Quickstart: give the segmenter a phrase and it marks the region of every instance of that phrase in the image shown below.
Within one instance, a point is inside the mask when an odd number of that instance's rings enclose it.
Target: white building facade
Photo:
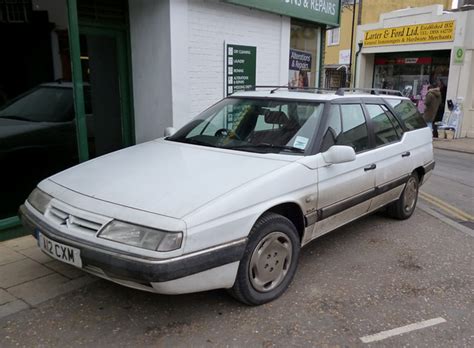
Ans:
[[[308,86],[317,86],[319,81],[321,53],[321,32],[332,19],[337,26],[339,19],[339,0],[328,0],[321,2],[285,1],[269,1],[167,0],[159,1],[136,0],[129,1],[132,71],[136,142],[142,142],[162,136],[165,128],[171,126],[179,128],[205,109],[225,96],[225,43],[256,47],[256,85],[285,85],[289,83],[290,48],[302,50],[311,63],[305,74],[310,76]]]
[[[459,11],[451,12],[444,11],[441,5],[404,9],[382,14],[378,23],[374,23],[358,26],[356,42],[360,43],[357,56],[356,87],[372,87],[398,89],[418,103],[419,112],[423,112],[422,98],[429,84],[437,84],[441,81],[446,87],[445,108],[447,112],[449,100],[459,104],[463,115],[459,133],[459,137],[474,137],[474,11]]]

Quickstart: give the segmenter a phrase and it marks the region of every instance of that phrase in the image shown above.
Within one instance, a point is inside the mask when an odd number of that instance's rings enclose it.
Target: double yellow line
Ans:
[[[454,217],[462,221],[474,221],[474,216],[471,215],[445,202],[440,199],[425,192],[419,191],[420,197]]]

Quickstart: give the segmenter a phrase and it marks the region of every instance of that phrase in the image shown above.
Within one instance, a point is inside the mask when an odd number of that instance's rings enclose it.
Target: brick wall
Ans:
[[[224,89],[224,41],[228,43],[257,46],[257,65],[256,84],[261,85],[277,85],[282,81],[280,77],[282,51],[288,55],[287,38],[282,38],[282,26],[286,24],[280,16],[256,10],[223,3],[216,0],[190,0],[188,4],[188,79],[190,114],[195,115],[223,97]]]

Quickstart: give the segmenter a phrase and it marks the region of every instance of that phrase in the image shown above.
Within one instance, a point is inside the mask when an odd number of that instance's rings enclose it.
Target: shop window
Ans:
[[[320,28],[314,25],[308,24],[292,23],[291,30],[289,60],[289,86],[302,88],[307,87],[315,87],[317,77],[316,73],[317,69],[318,61],[319,44]]]
[[[339,45],[340,37],[340,28],[333,28],[335,29],[328,30],[327,33],[327,45],[330,46],[335,45]]]
[[[30,21],[32,10],[32,0],[14,0],[16,1],[9,0],[0,0],[0,22],[17,23],[25,23]]]
[[[449,72],[450,58],[450,51],[444,50],[439,51],[409,52],[382,54],[375,55],[373,88],[393,89],[400,91],[403,95],[411,99],[415,103],[417,108],[420,113],[424,113],[424,99],[431,83],[437,85],[446,92]],[[443,100],[446,98],[444,94]]]
[[[0,160],[2,171],[0,209],[0,229],[1,220],[15,216],[19,207],[38,183],[45,178],[78,163],[78,157],[72,84],[67,79],[68,65],[62,63],[70,61],[69,56],[62,60],[61,52],[69,52],[67,42],[60,42],[59,32],[67,33],[66,1],[40,2],[33,10],[31,0],[6,1],[0,0],[0,40],[2,44],[2,52],[9,52],[0,56]]]

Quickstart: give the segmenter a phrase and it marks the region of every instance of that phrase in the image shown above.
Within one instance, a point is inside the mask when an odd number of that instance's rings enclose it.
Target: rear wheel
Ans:
[[[265,213],[256,223],[251,231],[247,247],[239,266],[236,282],[230,292],[237,300],[249,305],[259,305],[276,299],[284,292],[291,282],[295,274],[300,248],[300,241],[297,230],[290,220],[280,215],[273,213]]]
[[[412,173],[409,178],[401,195],[398,200],[392,203],[387,207],[387,211],[390,216],[394,218],[402,220],[407,219],[412,215],[415,209],[418,197],[419,183],[418,175],[416,173]]]

